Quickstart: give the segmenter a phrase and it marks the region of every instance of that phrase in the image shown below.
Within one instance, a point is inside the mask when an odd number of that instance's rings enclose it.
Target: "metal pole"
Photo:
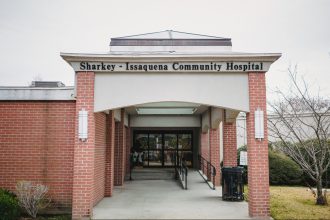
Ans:
[[[185,172],[185,188],[187,191],[187,178],[188,172],[187,174],[188,171],[186,167]]]
[[[215,182],[216,170],[214,166],[213,169],[213,175],[212,173],[213,179],[213,188],[215,191]]]
[[[129,180],[131,181],[132,179],[132,170],[133,166],[132,161],[132,155],[131,153],[130,160],[130,176]]]

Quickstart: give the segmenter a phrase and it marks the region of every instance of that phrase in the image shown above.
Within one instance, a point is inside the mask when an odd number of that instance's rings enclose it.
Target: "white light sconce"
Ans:
[[[255,138],[260,140],[264,138],[264,112],[258,108],[255,112]]]
[[[87,140],[88,136],[88,111],[87,111],[84,109],[83,109],[79,111],[79,130],[78,135],[80,140],[85,141]]]

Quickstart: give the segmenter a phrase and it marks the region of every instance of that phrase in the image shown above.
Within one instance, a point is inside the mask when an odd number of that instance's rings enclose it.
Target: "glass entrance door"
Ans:
[[[186,162],[188,166],[192,166],[193,162],[193,154],[192,135],[192,131],[156,131],[135,131],[134,133],[133,152],[137,152],[139,154],[143,154],[142,160],[139,164],[145,167],[173,167],[175,164],[175,160],[176,156],[182,157]]]
[[[186,161],[186,165],[189,167],[192,167],[193,163],[192,164],[193,158],[193,154],[192,139],[192,135],[190,134],[181,133],[183,134],[178,134],[178,156],[184,158],[182,159]]]
[[[149,149],[147,158],[144,158],[148,160],[148,166],[150,167],[154,166],[158,167],[163,165],[163,161],[162,144],[163,137],[162,134],[153,133],[149,133]]]
[[[178,144],[177,138],[177,134],[164,134],[164,154],[164,166],[175,166],[175,160],[177,152],[177,142]]]

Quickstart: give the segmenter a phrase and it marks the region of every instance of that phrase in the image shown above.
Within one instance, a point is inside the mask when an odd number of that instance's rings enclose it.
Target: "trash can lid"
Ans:
[[[242,172],[243,171],[243,167],[223,167],[222,170],[222,172]]]

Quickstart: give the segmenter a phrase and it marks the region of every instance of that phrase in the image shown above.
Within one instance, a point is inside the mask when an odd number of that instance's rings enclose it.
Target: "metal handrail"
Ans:
[[[188,167],[187,167],[185,162],[182,157],[178,157],[174,156],[176,157],[175,163],[175,178],[178,179],[179,179],[183,189],[187,190],[188,188],[188,177],[187,179],[188,173]]]
[[[200,173],[202,177],[209,186],[211,189],[215,190],[215,184],[216,170],[215,166],[211,164],[212,163],[208,161],[200,155],[198,155],[199,165],[199,170],[205,175],[203,175]],[[212,187],[209,182],[209,181],[210,179],[213,185]],[[206,176],[207,178],[204,177]]]

